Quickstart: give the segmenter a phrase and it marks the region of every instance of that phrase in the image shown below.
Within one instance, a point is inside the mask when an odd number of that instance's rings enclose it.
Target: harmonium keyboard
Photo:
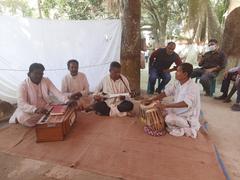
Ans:
[[[40,119],[36,125],[36,141],[39,142],[60,141],[64,140],[64,138],[69,132],[75,121],[77,117],[77,114],[74,107],[69,107],[66,105],[55,105],[50,108],[49,112]]]

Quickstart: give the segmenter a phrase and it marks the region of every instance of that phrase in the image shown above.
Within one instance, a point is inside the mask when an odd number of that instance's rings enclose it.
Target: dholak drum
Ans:
[[[153,136],[161,136],[166,134],[165,127],[165,123],[164,119],[162,115],[162,112],[158,109],[154,107],[155,103],[151,103],[153,104],[147,105],[140,104],[140,120],[145,124],[144,129],[145,133],[146,133]]]

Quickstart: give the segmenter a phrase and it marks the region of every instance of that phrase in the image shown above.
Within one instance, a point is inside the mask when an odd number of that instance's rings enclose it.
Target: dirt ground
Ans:
[[[50,163],[36,160],[28,159],[23,157],[19,157],[3,153],[0,153],[0,160],[1,164],[0,169],[0,180],[5,180],[9,179],[14,180],[116,180],[120,178],[117,178],[109,177],[76,169],[71,168]]]
[[[223,160],[227,170],[232,180],[240,180],[240,142],[239,137],[240,139],[240,130],[239,132],[240,125],[240,112],[235,112],[230,109],[231,103],[227,104],[220,101],[215,100],[212,98],[202,96],[202,107],[204,114],[205,119],[208,121],[209,126],[209,135],[213,142],[217,147]]]

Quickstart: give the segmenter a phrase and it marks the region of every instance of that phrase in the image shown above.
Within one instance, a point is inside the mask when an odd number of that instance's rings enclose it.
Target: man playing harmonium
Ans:
[[[181,136],[186,135],[195,138],[197,137],[197,132],[200,127],[199,119],[200,113],[200,91],[197,84],[191,80],[191,74],[193,71],[193,66],[188,63],[182,63],[177,69],[176,75],[177,83],[170,85],[161,93],[156,97],[152,98],[152,100],[158,100],[155,106],[161,110],[166,110],[167,114],[165,120],[167,127],[167,131],[172,135],[177,136]],[[164,103],[160,101],[166,96],[173,96],[174,100],[173,103]]]
[[[19,89],[18,96],[17,108],[16,110],[12,116],[9,121],[9,123],[14,123],[18,122],[23,125],[28,127],[32,127],[35,126],[38,121],[42,116],[48,112],[48,108],[51,100],[50,99],[50,93],[56,97],[60,102],[65,103],[71,103],[72,101],[66,96],[61,93],[53,84],[48,78],[43,77],[43,73],[45,69],[43,65],[38,63],[34,63],[30,65],[28,74],[28,78],[24,80],[21,84]]]
[[[106,76],[105,76],[96,89],[96,90],[94,94],[94,98],[96,102],[94,105],[95,112],[101,115],[118,116],[120,117],[125,116],[133,109],[133,103],[129,100],[130,94],[130,88],[129,83],[126,77],[121,74],[121,65],[117,62],[112,62],[110,65],[110,74]]]
[[[70,73],[65,76],[62,81],[62,87],[61,89],[64,94],[74,98],[76,100],[78,100],[78,108],[79,110],[83,110],[83,109],[86,105],[87,100],[89,91],[89,84],[87,79],[84,73],[78,71],[79,67],[79,64],[77,60],[73,59],[72,59],[68,61],[67,66]]]

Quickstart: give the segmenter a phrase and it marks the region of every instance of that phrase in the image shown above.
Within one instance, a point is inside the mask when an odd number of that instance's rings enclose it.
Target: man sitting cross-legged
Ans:
[[[28,78],[24,80],[20,86],[19,90],[18,95],[17,109],[16,110],[12,116],[9,121],[9,123],[16,123],[16,121],[25,126],[31,127],[35,126],[38,121],[42,116],[48,112],[48,108],[50,103],[51,103],[49,96],[50,93],[56,97],[60,102],[65,103],[72,103],[73,101],[68,99],[66,95],[65,97],[53,84],[48,78],[43,77],[43,73],[45,69],[43,65],[38,63],[34,63],[30,65],[28,74]]]
[[[67,95],[71,98],[77,100],[78,104],[78,109],[82,110],[87,106],[89,105],[88,101],[90,101],[90,97],[88,96],[89,90],[89,84],[87,79],[84,73],[78,71],[79,67],[79,64],[77,60],[73,59],[72,59],[68,61],[67,66],[70,73],[65,76],[62,81],[62,92]]]
[[[175,84],[167,86],[165,90],[152,100],[161,100],[165,97],[170,96],[174,96],[174,102],[172,103],[164,104],[160,102],[156,102],[156,107],[162,110],[166,110],[167,114],[165,118],[165,121],[167,125],[167,129],[170,134],[176,136],[183,136],[184,134],[191,137],[196,138],[198,131],[200,127],[199,119],[200,111],[200,91],[197,84],[191,80],[191,74],[193,70],[193,66],[188,63],[182,63],[177,69],[176,75],[176,79],[179,80]]]
[[[101,115],[120,116],[126,116],[128,111],[129,113],[133,108],[133,103],[128,99],[130,98],[126,96],[122,96],[105,99],[102,95],[103,94],[111,95],[123,93],[129,93],[130,91],[129,83],[126,77],[121,74],[121,65],[117,62],[112,62],[110,65],[110,74],[103,78],[103,79],[98,86],[94,94],[94,98],[96,102],[94,106],[95,111],[99,114]]]

